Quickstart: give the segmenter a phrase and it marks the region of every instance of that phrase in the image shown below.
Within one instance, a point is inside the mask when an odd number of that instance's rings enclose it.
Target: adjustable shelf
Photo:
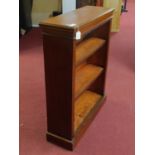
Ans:
[[[111,21],[113,13],[113,9],[106,9],[101,7],[87,6],[53,18],[50,18],[40,23],[42,29],[45,71],[46,96],[47,112],[47,131],[46,136],[48,141],[59,145],[65,148],[72,150],[82,136],[104,102],[105,96],[105,84],[107,65],[108,52],[110,31]],[[79,40],[76,39],[78,30],[81,34]]]

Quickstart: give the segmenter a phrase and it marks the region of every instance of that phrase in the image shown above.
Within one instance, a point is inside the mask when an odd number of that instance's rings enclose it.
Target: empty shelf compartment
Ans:
[[[102,95],[89,91],[84,91],[84,92],[75,102],[75,112],[74,119],[75,117],[74,124],[74,132],[79,128],[81,124],[89,114],[91,111],[92,110],[93,110],[96,104],[101,100],[102,96]]]
[[[105,41],[105,40],[98,38],[92,38],[88,39],[84,41],[78,46],[77,45],[76,52],[75,56],[76,58],[76,66],[78,65],[92,55],[100,48],[104,45]]]
[[[87,64],[82,67],[83,68],[77,69],[75,77],[75,98],[77,97],[91,85],[97,78],[101,73],[102,73],[103,69],[104,68],[90,64]]]

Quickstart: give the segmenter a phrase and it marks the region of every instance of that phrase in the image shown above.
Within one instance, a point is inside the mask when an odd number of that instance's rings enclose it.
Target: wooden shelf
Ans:
[[[75,84],[75,98],[76,98],[85,90],[89,87],[91,83],[95,81],[96,78],[100,75],[103,70],[103,68],[101,67],[89,64],[84,65],[82,68],[81,68],[76,71]]]
[[[97,38],[92,38],[88,39],[84,41],[78,46],[77,45],[76,52],[76,66],[78,65],[92,55],[100,48],[104,45],[105,41],[105,40]]]
[[[74,126],[74,132],[76,132],[76,131],[80,126],[85,119],[89,114],[96,104],[101,100],[102,96],[96,93],[89,91],[85,91],[75,102],[75,112],[74,119],[75,117]]]

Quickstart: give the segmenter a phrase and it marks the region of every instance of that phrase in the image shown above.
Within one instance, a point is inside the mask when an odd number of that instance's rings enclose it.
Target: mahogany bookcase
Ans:
[[[68,13],[51,18],[41,22],[40,25],[42,29],[43,41],[45,72],[47,116],[47,132],[46,134],[47,140],[68,149],[73,150],[75,146],[99,110],[105,98],[105,84],[107,65],[110,30],[112,16],[114,10],[101,7],[91,6],[86,6]]]

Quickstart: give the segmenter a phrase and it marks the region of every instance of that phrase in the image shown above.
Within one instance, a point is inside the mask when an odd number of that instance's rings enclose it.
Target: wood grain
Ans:
[[[40,26],[46,31],[47,29],[51,29],[51,31],[50,35],[58,36],[75,39],[76,33],[78,30],[81,31],[81,38],[83,38],[83,36],[91,31],[96,27],[97,27],[108,20],[110,20],[112,17],[114,9],[110,8],[106,8],[93,6],[86,6],[70,12],[54,17],[52,17],[48,19],[41,22],[40,21]],[[69,34],[67,36],[67,30]]]
[[[90,83],[93,83],[96,78],[100,75],[103,70],[103,68],[101,67],[89,64],[86,65],[80,69],[79,68],[75,75],[75,98],[76,98],[85,90],[92,84]]]
[[[45,35],[44,34],[43,39],[44,54],[45,74],[46,93],[47,113],[47,128],[48,132],[70,139],[72,138],[72,101],[73,95],[72,97],[73,91],[72,79],[73,71],[73,44],[72,40],[60,38],[52,37]]]
[[[74,127],[74,131],[75,131],[79,128],[81,123],[82,123],[85,118],[93,108],[98,101],[102,98],[102,96],[96,93],[89,91],[84,91],[84,92],[75,102],[75,114],[74,118],[75,116]]]
[[[78,65],[82,62],[84,61],[92,55],[100,48],[104,45],[105,42],[106,41],[98,38],[91,38],[89,39],[88,39],[84,41],[78,46],[77,45],[76,51],[76,55],[75,53],[76,57],[76,65]]]
[[[91,6],[87,6],[76,10],[74,10],[70,12],[54,17],[52,17],[48,19],[41,22],[39,23],[42,25],[49,25],[49,26],[65,28],[71,29],[75,29],[91,22],[94,20],[99,18],[100,17],[106,16],[108,13],[112,13],[113,11],[113,9],[109,9],[101,7]]]

